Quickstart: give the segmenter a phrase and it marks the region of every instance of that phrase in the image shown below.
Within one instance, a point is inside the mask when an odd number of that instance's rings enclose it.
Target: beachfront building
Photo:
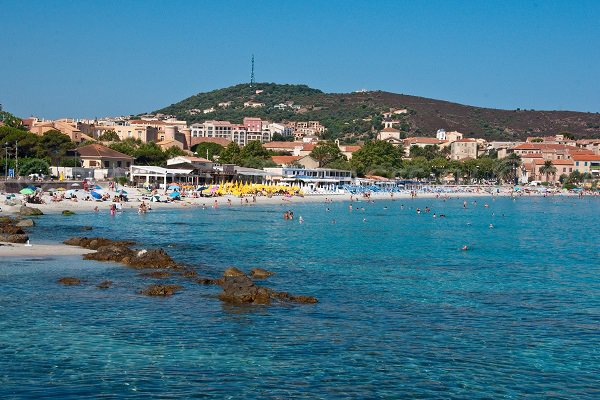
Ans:
[[[574,171],[574,162],[571,160],[559,159],[551,161],[554,168],[556,168],[556,172],[552,174],[541,173],[543,167],[548,160],[540,159],[534,159],[530,165],[529,163],[529,181],[538,181],[555,183],[558,182],[561,175],[568,175]]]
[[[410,155],[410,151],[411,147],[416,146],[422,148],[429,146],[438,146],[439,150],[449,145],[449,142],[445,140],[441,140],[436,138],[426,137],[410,137],[403,140],[403,146],[406,158]]]
[[[577,154],[573,154],[572,157],[574,165],[574,170],[575,170],[581,173],[587,173],[591,174],[595,178],[600,178],[600,155],[594,154],[583,154],[579,153]]]
[[[478,155],[478,151],[479,143],[474,139],[466,138],[468,139],[461,139],[451,143],[451,147],[450,158],[453,160],[476,159]]]
[[[114,150],[99,144],[95,143],[77,148],[77,153],[82,162],[82,167],[87,168],[101,168],[105,169],[124,168],[129,168],[133,162],[134,158],[126,154]]]
[[[272,182],[276,184],[288,184],[294,186],[298,186],[307,193],[314,192],[319,193],[338,192],[340,186],[352,183],[352,176],[351,171],[326,168],[310,168],[291,166],[289,167],[282,167],[264,168],[267,174],[266,178],[267,182]]]
[[[77,121],[70,119],[46,120],[40,120],[36,118],[28,118],[23,120],[23,124],[28,128],[30,132],[34,133],[41,136],[46,132],[53,130],[57,130],[66,135],[75,143],[79,143],[85,140],[92,140],[93,138],[84,134],[79,129],[77,125]]]
[[[204,170],[208,171],[213,169],[214,163],[207,159],[201,157],[191,156],[177,156],[167,160],[167,167],[170,167],[174,165],[189,164],[195,168]]]
[[[116,125],[114,126],[102,127],[98,127],[99,136],[108,130],[113,130],[118,136],[120,140],[133,139],[137,140],[141,140],[143,143],[156,142],[158,141],[158,130],[156,127],[148,126],[117,125]]]

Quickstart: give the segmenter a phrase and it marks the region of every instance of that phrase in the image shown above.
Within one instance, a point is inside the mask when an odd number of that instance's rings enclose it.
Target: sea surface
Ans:
[[[32,235],[32,243],[59,241],[74,236],[100,236],[138,241],[139,247],[164,247],[177,261],[195,268],[201,276],[217,277],[230,265],[246,271],[257,266],[277,273],[262,283],[276,290],[318,297],[316,305],[229,306],[218,301],[219,288],[176,277],[159,280],[139,276],[139,272],[116,264],[84,261],[79,257],[46,257],[0,260],[0,398],[224,398],[245,399],[336,398],[600,399],[600,198],[537,198],[465,199],[446,200],[426,199],[366,202],[350,202],[219,208],[154,211],[142,216],[131,210],[111,217],[108,213],[46,216],[40,217]],[[182,284],[185,290],[169,298],[153,298],[137,294],[145,285],[160,282]],[[83,279],[81,286],[61,286],[56,280],[67,275]],[[105,279],[115,281],[112,288],[102,291],[94,286]],[[294,210],[295,220],[286,222],[281,215],[286,209]],[[94,231],[82,231],[84,225],[92,226]],[[431,212],[415,212],[430,206]]]

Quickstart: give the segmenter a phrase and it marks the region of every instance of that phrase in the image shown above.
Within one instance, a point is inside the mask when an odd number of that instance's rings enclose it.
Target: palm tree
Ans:
[[[544,162],[544,163],[539,169],[540,174],[545,174],[546,178],[546,181],[549,181],[549,175],[555,175],[557,171],[556,167],[553,164],[551,160],[548,160]]]
[[[522,163],[521,159],[516,153],[512,153],[505,158],[499,161],[495,168],[495,172],[498,178],[505,181],[510,182],[515,180],[517,176],[517,171]]]

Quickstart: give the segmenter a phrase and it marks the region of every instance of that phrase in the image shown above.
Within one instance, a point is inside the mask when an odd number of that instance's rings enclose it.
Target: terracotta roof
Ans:
[[[446,141],[437,139],[438,138],[424,137],[411,137],[409,138],[404,139],[404,142],[408,144],[415,143],[438,144],[446,143]]]
[[[170,124],[163,121],[157,120],[129,120],[131,121],[127,121],[131,124],[136,124],[141,125],[139,124],[148,125],[168,125]]]
[[[521,158],[541,158],[543,157],[541,153],[529,153],[521,155]]]
[[[400,131],[396,129],[389,127],[387,127],[383,129],[382,128],[381,132],[388,132],[399,133]]]
[[[128,155],[119,152],[102,145],[98,144],[92,144],[84,146],[78,148],[77,151],[81,157],[98,158],[110,158],[129,159],[133,160],[135,158]]]
[[[314,150],[314,149],[316,145],[311,143],[305,143],[303,146],[302,150],[305,151],[310,151]]]
[[[461,139],[454,141],[457,142],[476,142],[476,140],[471,138],[463,138],[465,139]]]
[[[572,154],[572,157],[574,161],[600,161],[600,155],[590,154]]]
[[[303,157],[297,156],[272,156],[271,158],[273,162],[274,162],[278,165],[292,164],[293,162],[298,160],[302,158]]]
[[[363,146],[353,145],[349,145],[347,146],[340,146],[345,150],[342,150],[346,152],[350,152],[352,153],[361,149],[362,147]]]
[[[573,146],[571,146],[560,144],[538,143],[524,143],[511,148],[514,150],[528,150],[535,149],[556,150],[581,150]]]
[[[571,160],[557,159],[555,160],[549,160],[551,161],[553,165],[573,165],[573,161]],[[538,159],[532,161],[536,165],[543,165],[547,160],[536,160]]]
[[[304,143],[300,142],[291,142],[279,141],[275,141],[273,142],[269,142],[264,144],[263,147],[268,148],[284,148],[293,149],[296,147],[300,147],[304,145]]]

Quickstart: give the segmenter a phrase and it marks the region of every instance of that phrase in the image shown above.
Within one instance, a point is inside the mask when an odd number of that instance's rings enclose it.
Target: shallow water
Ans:
[[[161,281],[184,284],[184,291],[170,298],[147,298],[136,292],[157,280],[140,277],[136,271],[112,264],[83,261],[78,257],[52,257],[2,260],[0,271],[0,398],[101,396],[108,397],[357,398],[598,398],[600,369],[600,199],[544,198],[497,199],[480,199],[463,210],[463,199],[441,200],[422,199],[355,203],[351,212],[347,203],[292,205],[297,220],[283,221],[283,207],[255,207],[158,211],[144,215],[128,212],[111,217],[107,213],[69,216],[55,215],[41,217],[33,235],[33,243],[84,235],[137,240],[141,247],[163,246],[178,261],[192,266],[204,276],[218,276],[226,266],[234,265],[244,270],[258,266],[277,272],[264,283],[275,289],[318,297],[319,304],[234,307],[222,304],[216,297],[220,289],[170,277]],[[61,286],[55,281],[62,276],[75,276],[85,280],[82,286]],[[106,291],[94,286],[107,278],[116,283]],[[419,215],[414,210],[428,206],[433,210]],[[91,232],[80,230],[85,224],[95,227]]]

